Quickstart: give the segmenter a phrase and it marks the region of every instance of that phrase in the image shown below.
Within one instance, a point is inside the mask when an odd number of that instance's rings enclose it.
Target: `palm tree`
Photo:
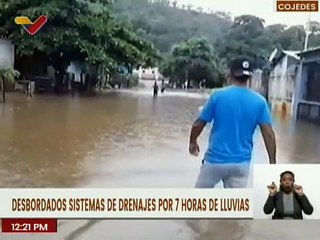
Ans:
[[[5,82],[8,81],[9,83],[13,83],[15,82],[15,78],[20,76],[20,73],[12,68],[0,68],[0,81],[2,92],[3,101],[4,103],[6,102],[5,93]]]

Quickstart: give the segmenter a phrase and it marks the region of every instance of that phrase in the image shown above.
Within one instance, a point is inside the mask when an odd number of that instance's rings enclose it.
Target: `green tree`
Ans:
[[[308,41],[308,46],[309,48],[314,47],[320,46],[320,23],[318,22],[313,21],[311,22],[310,23],[310,33]]]
[[[2,93],[3,102],[5,103],[6,101],[6,94],[5,96],[6,90],[6,82],[9,83],[14,83],[17,76],[18,78],[20,74],[18,71],[11,68],[0,68],[0,81]]]
[[[303,50],[305,37],[305,31],[304,26],[300,25],[296,25],[298,26],[293,26],[288,28],[279,35],[278,41],[281,46],[283,49],[296,50]]]
[[[111,7],[116,15],[123,20],[130,21],[139,32],[145,37],[154,43],[161,53],[169,53],[173,45],[191,38],[203,37],[207,38],[210,43],[213,44],[231,24],[228,14],[216,13],[212,12],[211,14],[203,13],[193,10],[192,5],[185,6],[185,9],[178,8],[176,0],[171,6],[168,1],[124,0],[117,0]]]
[[[235,17],[233,25],[229,29],[223,39],[217,42],[216,48],[220,50],[219,53],[220,58],[226,59],[228,65],[232,59],[236,56],[246,56],[250,58],[253,62],[256,68],[261,67],[265,64],[271,51],[273,47],[273,43],[269,37],[265,33],[264,20],[252,15],[241,15],[243,16]]]
[[[264,31],[264,35],[272,42],[272,47],[275,48],[279,48],[288,49],[287,46],[282,46],[280,42],[279,41],[280,36],[281,36],[287,27],[286,25],[282,24],[275,24],[267,26],[266,26]],[[272,48],[271,52],[273,50]]]
[[[256,16],[250,15],[244,15],[236,17],[233,22],[229,13],[221,12],[212,12],[209,14],[198,11],[190,5],[183,5],[181,9],[177,7],[177,1],[173,1],[172,5],[168,5],[167,1],[127,0],[118,0],[111,6],[115,13],[119,18],[132,22],[133,27],[138,30],[140,36],[142,36],[153,42],[163,55],[167,55],[174,44],[182,42],[194,37],[206,37],[210,43],[214,45],[219,57],[219,62],[229,63],[231,59],[238,55],[246,55],[252,58],[257,68],[265,65],[270,54],[274,48],[279,48],[291,50],[302,50],[305,36],[303,26],[296,26],[288,27],[283,24],[276,24],[265,27],[264,20]],[[309,38],[309,47],[320,46],[319,22],[311,22],[311,29],[312,32]],[[168,61],[163,64],[168,64]]]
[[[120,64],[131,68],[135,66],[145,65],[150,66],[154,65],[157,55],[156,51],[152,44],[137,35],[129,24],[120,21],[115,18],[108,9],[108,1],[67,0],[69,1],[57,0],[48,1],[34,0],[29,1],[25,0],[18,1],[8,0],[0,6],[1,21],[0,22],[0,33],[11,39],[17,47],[17,52],[22,56],[42,57],[44,61],[53,66],[56,73],[56,86],[58,90],[62,88],[62,82],[65,75],[67,67],[72,60],[86,61],[93,66],[100,68],[107,72],[114,72]],[[18,15],[24,15],[34,19],[41,15],[48,15],[48,22],[38,34],[32,37],[28,35],[20,28],[14,25],[14,18]]]
[[[195,81],[198,85],[205,78],[207,86],[213,87],[220,84],[221,86],[221,75],[217,67],[216,58],[214,50],[212,46],[206,39],[200,38],[193,38],[176,45],[172,47],[171,55],[163,63],[160,68],[160,72],[166,77],[168,77],[179,85],[183,84],[187,80],[189,88],[191,80]]]

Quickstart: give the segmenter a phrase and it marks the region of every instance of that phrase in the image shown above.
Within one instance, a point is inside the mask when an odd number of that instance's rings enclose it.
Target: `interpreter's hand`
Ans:
[[[297,194],[300,196],[301,196],[305,193],[303,193],[303,189],[302,186],[298,185],[295,184],[294,186],[294,190],[296,193]]]
[[[197,157],[199,155],[200,149],[199,145],[195,142],[196,143],[190,143],[189,146],[189,153],[192,155]]]
[[[269,191],[269,195],[271,196],[275,196],[277,192],[277,186],[273,181],[272,184],[267,186],[267,187]]]

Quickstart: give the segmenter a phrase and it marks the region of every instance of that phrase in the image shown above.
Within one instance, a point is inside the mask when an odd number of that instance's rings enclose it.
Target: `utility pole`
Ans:
[[[310,27],[311,17],[311,13],[309,13],[308,16],[307,24],[306,25],[306,35],[304,45],[304,50],[307,50],[308,46],[309,35],[311,34]]]

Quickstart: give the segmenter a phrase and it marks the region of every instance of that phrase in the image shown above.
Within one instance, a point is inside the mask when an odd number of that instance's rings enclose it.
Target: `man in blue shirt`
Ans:
[[[212,122],[212,127],[209,139],[209,143],[195,188],[213,188],[218,182],[222,181],[225,188],[246,188],[253,146],[253,136],[256,129],[259,125],[263,137],[268,154],[270,164],[276,164],[276,145],[275,136],[272,125],[270,112],[266,100],[259,94],[247,87],[247,84],[252,75],[252,69],[250,61],[246,58],[241,57],[233,60],[230,66],[230,70],[229,77],[232,85],[217,91],[211,95],[198,118],[193,124],[190,136],[189,149],[190,154],[198,156],[200,149],[197,140],[207,123]]]

